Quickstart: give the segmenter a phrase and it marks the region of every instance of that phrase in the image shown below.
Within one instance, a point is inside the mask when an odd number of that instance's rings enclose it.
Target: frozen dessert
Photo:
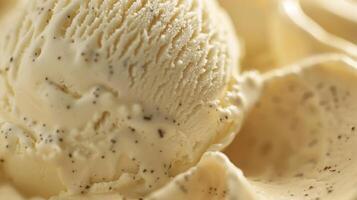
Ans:
[[[270,29],[271,27],[272,15],[279,11],[277,5],[279,1],[277,0],[220,0],[221,5],[225,8],[231,17],[234,24],[234,27],[242,44],[242,55],[243,53],[241,64],[243,70],[253,70],[257,69],[260,71],[266,71],[275,66],[273,53],[270,49],[271,41]]]
[[[238,32],[244,48],[242,62],[243,70],[258,70],[262,72],[292,64],[304,58],[321,53],[334,52],[342,52],[350,55],[357,56],[356,37],[357,17],[355,13],[356,7],[356,2],[345,0],[258,0],[221,0],[222,6],[226,9],[233,19],[236,31]]]
[[[257,199],[278,200],[286,199],[354,200],[357,196],[357,161],[356,157],[357,149],[357,125],[356,121],[357,109],[356,104],[357,92],[355,88],[357,81],[357,62],[352,58],[335,54],[327,54],[305,60],[292,66],[275,70],[264,75],[264,87],[260,100],[249,115],[240,133],[235,141],[226,151],[229,157],[244,172]]]
[[[238,62],[239,58],[238,44],[228,18],[215,1],[194,0],[158,1],[154,0],[142,1],[83,1],[36,0],[32,1],[21,1],[2,23],[0,55],[0,154],[2,182],[13,186],[26,197],[62,198],[67,199],[76,195],[115,193],[127,198],[140,198],[166,184],[171,178],[195,165],[206,150],[222,150],[234,137],[241,125],[244,114],[256,95],[259,85],[253,74],[239,76]]]
[[[199,163],[195,167],[180,175],[163,188],[157,191],[148,197],[147,200],[164,199],[180,200],[187,199],[207,199],[211,200],[232,199],[238,199],[251,200],[256,198],[252,187],[248,181],[244,177],[242,172],[231,163],[225,154],[217,152],[209,152],[204,155]]]
[[[265,53],[273,56],[274,63],[269,68],[282,68],[271,71],[263,65],[249,66],[267,72],[262,74],[264,81],[263,91],[259,101],[247,117],[241,131],[233,143],[227,148],[225,152],[233,163],[243,171],[255,199],[283,200],[287,199],[344,200],[353,200],[357,198],[357,162],[355,158],[357,141],[356,136],[356,88],[357,79],[356,44],[350,35],[356,35],[355,26],[356,14],[350,11],[356,4],[350,1],[295,1],[287,0],[278,2],[279,12],[271,13],[271,23],[269,35],[270,44]]]
[[[357,186],[357,59],[355,2],[346,0],[220,0],[233,19],[238,39],[226,14],[214,0],[142,0],[84,1],[34,0],[22,1],[3,15],[0,34],[0,199],[19,200],[114,200],[304,200],[357,200]]]
[[[280,5],[281,12],[276,13],[272,18],[271,39],[272,41],[271,50],[275,56],[275,60],[276,66],[282,66],[289,65],[302,59],[311,56],[323,53],[343,53],[357,58],[357,46],[356,41],[348,39],[356,34],[357,18],[349,8],[356,7],[355,3],[347,1],[332,0],[332,1],[321,0],[315,1],[304,0],[300,1],[294,0],[284,0]],[[330,25],[327,26],[323,19],[328,20]],[[342,23],[344,28],[338,28]],[[336,14],[341,14],[343,11],[344,16]],[[330,28],[335,26],[335,30]]]
[[[356,44],[357,40],[354,34],[357,30],[356,24],[357,22],[357,17],[355,13],[357,8],[357,4],[355,2],[347,0],[334,0],[330,1],[324,0],[320,0],[312,1],[304,0],[301,2],[301,6],[305,13],[328,32],[339,37]]]

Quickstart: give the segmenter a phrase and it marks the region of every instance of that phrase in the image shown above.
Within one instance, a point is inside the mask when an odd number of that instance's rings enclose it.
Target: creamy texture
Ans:
[[[193,92],[189,95],[181,90],[170,90],[170,84],[157,87],[150,81],[150,91],[165,91],[159,99],[150,96],[138,76],[140,71],[134,66],[131,72],[121,76],[115,73],[125,73],[124,69],[109,67],[107,73],[114,76],[107,78],[101,77],[103,64],[102,54],[81,54],[76,50],[101,49],[114,42],[108,43],[104,33],[96,33],[99,29],[110,30],[102,24],[104,14],[98,14],[98,22],[90,23],[91,17],[83,18],[83,26],[72,28],[72,15],[68,15],[71,2],[65,5],[57,4],[62,14],[52,15],[58,25],[38,25],[39,30],[64,34],[53,38],[45,38],[35,45],[42,44],[40,54],[22,52],[20,58],[28,61],[19,62],[16,73],[5,69],[0,80],[0,97],[7,97],[0,105],[5,107],[14,102],[21,102],[25,109],[9,108],[0,114],[2,122],[1,155],[7,157],[0,162],[3,170],[0,179],[5,181],[0,187],[0,199],[23,200],[28,185],[32,185],[31,192],[51,194],[68,187],[70,191],[57,196],[52,196],[51,200],[89,200],[136,199],[162,200],[171,199],[238,200],[355,200],[357,196],[357,121],[357,65],[356,56],[354,3],[350,1],[311,0],[293,0],[275,1],[221,0],[234,17],[235,24],[247,51],[242,65],[247,69],[256,69],[265,73],[247,73],[239,76],[230,65],[223,64],[213,69],[222,69],[217,79],[226,80],[226,84],[211,85],[213,78],[202,85],[212,95],[204,96]],[[222,52],[225,62],[234,63],[236,47],[231,48],[224,45],[230,43],[229,25],[218,26],[225,23],[225,18],[218,18],[216,7],[207,8],[213,1],[200,1],[189,8],[195,11],[182,11],[182,20],[169,20],[171,24],[183,24],[181,34],[187,33],[204,25],[211,24],[211,31],[224,32],[220,40],[204,40],[217,52]],[[119,27],[123,31],[118,38],[132,38],[130,45],[124,45],[126,51],[119,53],[118,63],[127,56],[132,60],[152,60],[157,43],[140,44],[130,32],[135,26],[145,27],[145,20],[137,14],[138,21],[128,16]],[[62,125],[71,130],[59,129],[58,147],[53,144],[54,139],[39,135],[47,131],[40,129],[39,121],[32,125],[34,118],[40,118],[46,122],[45,128]],[[53,162],[61,156],[77,163],[84,159],[85,163],[76,166],[79,171],[89,170],[80,176],[62,173],[56,176],[57,168],[67,169],[75,165]],[[24,135],[34,136],[35,146],[22,151],[27,145],[19,145],[15,152],[7,150],[5,145],[16,137],[26,142]],[[133,138],[123,130],[112,133],[109,127],[121,118],[119,127],[136,128]],[[97,108],[86,107],[85,101],[94,102],[85,91],[92,84],[84,80],[96,80],[93,94]],[[192,56],[181,60],[197,61],[198,50],[209,51],[205,48],[191,49],[188,44],[182,51]],[[154,70],[150,76],[157,78],[159,82],[175,80],[176,73],[166,80],[158,66],[150,66]],[[88,184],[76,189],[74,179],[87,177],[94,174]],[[198,11],[208,10],[200,22],[183,20],[196,15]],[[183,79],[199,72],[203,65],[191,65]],[[30,122],[20,122],[15,115],[25,113],[32,113]],[[243,114],[251,108],[236,139],[233,129],[239,129]],[[29,88],[34,94],[15,97],[21,88]],[[191,86],[200,87],[200,81],[188,78],[190,86],[181,86],[191,91]],[[152,173],[148,166],[158,166],[149,161],[162,162],[162,167]],[[146,183],[156,177],[160,177],[160,182],[150,188]],[[34,113],[26,105],[31,101],[40,108]],[[61,116],[41,114],[40,110],[60,112]],[[91,131],[99,121],[97,134],[104,133],[109,136],[95,136]],[[70,21],[65,26],[65,30],[57,30],[66,16]],[[105,147],[116,151],[114,156],[101,152]],[[98,173],[102,178],[112,173],[115,179],[97,180]],[[5,61],[11,60],[13,52],[6,49]],[[110,107],[110,112],[101,118],[100,112]],[[41,137],[51,145],[36,144]],[[90,121],[84,129],[77,128],[86,120]],[[210,55],[207,60],[218,61],[220,57]],[[224,153],[217,152],[234,140]],[[152,56],[131,53],[142,50]],[[75,13],[79,14],[87,10],[80,6]],[[172,124],[167,123],[165,117],[178,121]],[[140,13],[143,9],[133,11],[127,8],[127,13]],[[180,72],[179,65],[174,65],[173,72]],[[247,28],[248,19],[256,23]],[[10,42],[9,46],[16,46],[22,42]],[[145,131],[145,137],[141,137],[137,130]],[[81,105],[88,113],[78,112]],[[209,114],[211,106],[219,109]],[[10,123],[25,124],[16,128]],[[133,45],[142,45],[136,50],[132,50]],[[206,144],[201,148],[194,146],[199,143]],[[122,27],[132,27],[128,33]],[[46,98],[47,92],[56,98]],[[28,171],[23,171],[20,165],[25,165]],[[226,123],[225,113],[231,114]],[[26,27],[22,32],[31,35]],[[47,76],[53,69],[57,73]],[[17,77],[22,71],[23,75],[21,80]],[[16,181],[11,182],[8,178],[12,176]],[[191,105],[199,105],[192,111]],[[174,58],[167,56],[168,63]],[[99,114],[91,119],[92,113]],[[163,60],[160,66],[167,66]],[[27,70],[27,64],[34,68]],[[80,119],[73,113],[80,113]],[[181,98],[190,102],[182,103]],[[37,48],[29,46],[29,51]],[[46,190],[41,189],[46,182]],[[192,1],[179,1],[185,4]],[[30,135],[22,130],[31,131]],[[112,141],[113,136],[120,136]],[[99,150],[100,154],[92,153]]]
[[[224,154],[216,152],[209,152],[204,155],[196,167],[192,168],[188,171],[178,176],[167,185],[147,198],[148,200],[167,199],[179,200],[182,199],[208,199],[212,200],[227,199],[255,199],[253,192],[253,189],[249,183],[244,177],[242,172],[234,166]]]
[[[356,27],[357,17],[355,13],[356,7],[356,3],[348,0],[234,0],[221,0],[222,6],[228,11],[234,22],[235,27],[242,41],[244,48],[242,63],[243,70],[258,70],[262,72],[266,72],[273,69],[286,66],[305,58],[319,53],[336,52],[346,53],[350,55],[357,56],[356,43]]]
[[[197,0],[191,1],[120,0],[88,1],[47,1],[35,0],[21,3],[5,21],[1,37],[0,94],[0,156],[3,161],[1,167],[4,177],[28,197],[37,196],[48,197],[60,195],[116,192],[126,197],[141,197],[163,185],[176,175],[194,165],[207,149],[221,150],[231,141],[239,129],[244,113],[251,103],[258,86],[254,78],[239,78],[237,64],[239,53],[234,33],[225,14],[214,1]]]
[[[357,124],[356,120],[357,110],[356,100],[357,66],[356,60],[346,56],[328,54],[308,59],[290,67],[276,70],[263,75],[265,81],[261,98],[257,105],[248,116],[247,120],[240,134],[235,141],[226,151],[231,160],[245,173],[258,199],[279,200],[289,199],[354,200],[357,196],[356,188],[357,184],[357,161],[356,157],[357,149]]]
[[[357,4],[349,1],[294,1],[289,0],[280,2],[280,12],[272,15],[271,37],[270,54],[274,56],[274,64],[270,68],[281,68],[262,75],[265,81],[262,95],[259,102],[248,116],[242,129],[233,144],[225,151],[230,159],[242,170],[253,188],[257,199],[281,200],[290,199],[322,199],[353,200],[357,198],[356,162],[356,115],[357,111],[356,102],[357,65],[355,57],[357,52],[355,41],[348,36],[357,34],[353,29],[356,25],[355,21],[356,15],[348,10]],[[259,70],[266,71],[265,66],[254,66]]]
[[[322,27],[328,32],[332,34],[340,37],[347,41],[352,43],[357,44],[357,39],[354,35],[357,31],[356,22],[357,24],[357,18],[356,14],[357,4],[350,0],[340,0],[342,1],[335,0],[331,1],[323,0],[312,1],[304,0],[301,6],[304,11],[309,16],[318,24]]]
[[[275,65],[274,56],[272,51],[270,51],[271,39],[271,35],[269,30],[271,27],[272,15],[279,12],[278,5],[279,0],[220,0],[220,2],[227,11],[231,17],[238,36],[242,43],[243,48],[242,53],[243,55],[241,63],[243,70],[253,70],[266,71],[272,69]]]
[[[281,11],[272,17],[272,25],[270,30],[272,33],[271,42],[271,50],[275,56],[275,60],[276,66],[282,66],[289,65],[302,59],[317,54],[333,52],[346,54],[350,56],[357,57],[357,45],[354,40],[347,40],[349,35],[355,35],[357,30],[353,30],[357,25],[357,18],[355,13],[354,17],[348,8],[357,6],[354,2],[333,0],[331,1],[319,0],[312,3],[311,1],[283,0],[280,5]],[[321,19],[327,19],[331,25],[327,26]],[[334,14],[343,12],[347,15],[344,16]],[[348,14],[353,16],[354,20],[347,17]],[[343,28],[338,28],[340,24],[344,24]],[[324,8],[329,5],[330,11]],[[332,25],[335,29],[331,29]]]
[[[149,200],[171,199],[175,200],[186,199],[246,199],[255,199],[253,189],[249,183],[244,177],[242,172],[234,166],[224,154],[216,152],[209,152],[204,154],[199,163],[194,167],[176,177],[167,185],[145,198]],[[58,198],[54,198],[60,200],[104,200],[123,199],[122,197],[116,194],[102,194],[100,195],[86,195]],[[3,197],[11,198],[11,200],[24,200],[14,190],[9,187],[3,187],[2,191],[0,191],[0,195],[5,193],[8,196],[0,196]],[[34,200],[38,199],[30,199]]]

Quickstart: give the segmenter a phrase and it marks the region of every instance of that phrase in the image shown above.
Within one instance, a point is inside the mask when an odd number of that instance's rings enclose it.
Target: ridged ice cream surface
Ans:
[[[228,200],[357,200],[357,46],[356,42],[357,2],[348,0],[102,0],[0,0],[0,200]]]
[[[27,196],[53,197],[60,193],[77,194],[117,192],[126,197],[140,197],[167,183],[172,177],[194,165],[208,148],[222,149],[239,129],[248,96],[242,93],[258,86],[253,80],[239,80],[237,64],[239,53],[238,43],[225,14],[215,1],[189,0],[160,1],[154,0],[74,0],[70,1],[50,0],[22,1],[3,23],[5,28],[1,31],[0,48],[0,157],[4,161],[1,169],[3,176]]]

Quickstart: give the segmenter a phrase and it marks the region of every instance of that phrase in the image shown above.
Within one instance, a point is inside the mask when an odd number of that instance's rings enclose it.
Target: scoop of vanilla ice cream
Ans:
[[[35,0],[22,2],[14,12],[6,17],[5,28],[1,31],[0,48],[0,144],[1,172],[5,177],[3,181],[10,182],[28,197],[35,196],[49,197],[61,193],[76,194],[116,192],[127,197],[140,197],[166,183],[172,177],[195,164],[207,148],[218,150],[224,148],[238,131],[245,110],[251,102],[250,97],[258,86],[252,78],[243,83],[237,79],[238,45],[228,19],[215,1],[193,0],[156,1],[152,0],[81,1]]]

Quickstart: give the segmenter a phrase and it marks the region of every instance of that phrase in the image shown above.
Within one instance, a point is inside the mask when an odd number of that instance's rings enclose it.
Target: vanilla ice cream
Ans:
[[[266,72],[270,70],[288,65],[310,56],[321,53],[334,52],[341,52],[349,54],[351,56],[357,56],[356,38],[357,30],[356,2],[346,0],[233,0],[219,0],[231,16],[244,48],[242,62],[243,70],[258,70],[262,72]]]
[[[249,115],[243,128],[235,141],[226,151],[229,157],[244,172],[257,199],[272,200],[283,200],[288,199],[354,200],[357,196],[357,162],[356,158],[357,148],[357,126],[356,119],[357,107],[356,103],[357,95],[356,85],[357,81],[357,62],[352,58],[337,54],[327,54],[307,59],[292,66],[276,70],[263,75],[264,79],[264,86],[261,98],[257,105]]]
[[[272,53],[275,57],[276,66],[283,66],[288,65],[310,56],[325,53],[343,53],[357,58],[357,46],[356,41],[351,39],[357,34],[357,17],[353,8],[357,8],[356,3],[345,0],[318,0],[314,1],[304,0],[285,0],[280,3],[280,12],[277,12],[272,18],[272,24],[270,29],[271,41],[271,49]]]
[[[167,183],[172,177],[194,165],[207,149],[221,150],[231,141],[241,125],[243,115],[251,102],[259,85],[253,77],[238,78],[239,49],[228,18],[214,0],[187,0],[161,1],[151,0],[83,1],[35,0],[23,2],[6,17],[1,33],[0,60],[0,150],[2,182],[11,184],[27,197],[59,197],[82,194],[118,193],[124,197],[139,198]]]
[[[122,0],[84,1],[35,0],[23,1],[2,18],[0,36],[0,199],[19,200],[114,200],[239,200],[357,200],[357,194],[357,104],[357,60],[355,3],[347,0],[251,0],[220,0],[232,15],[239,38],[238,43],[228,17],[215,0]],[[239,63],[241,59],[245,70],[255,69],[261,72],[240,72]]]
[[[235,28],[243,47],[243,53],[241,65],[243,70],[253,70],[257,69],[260,71],[266,71],[275,66],[274,60],[274,56],[270,50],[271,40],[270,30],[271,26],[272,15],[278,11],[277,5],[280,0],[218,0],[226,10],[232,19]]]
[[[322,27],[328,32],[332,34],[340,37],[357,45],[357,38],[354,36],[357,31],[357,16],[356,14],[357,6],[356,2],[349,0],[317,0],[313,1],[305,0],[301,0],[301,5],[306,14],[314,20],[318,24]]]
[[[355,87],[357,83],[357,62],[352,57],[336,54],[327,54],[306,59],[294,65],[272,71],[262,75],[264,82],[260,100],[248,116],[239,135],[225,152],[230,160],[222,153],[206,153],[198,165],[177,177],[169,184],[151,195],[152,199],[210,199],[214,200],[233,199],[256,200],[318,200],[355,200],[357,196],[357,160],[356,156],[357,152],[357,104],[357,91]]]

